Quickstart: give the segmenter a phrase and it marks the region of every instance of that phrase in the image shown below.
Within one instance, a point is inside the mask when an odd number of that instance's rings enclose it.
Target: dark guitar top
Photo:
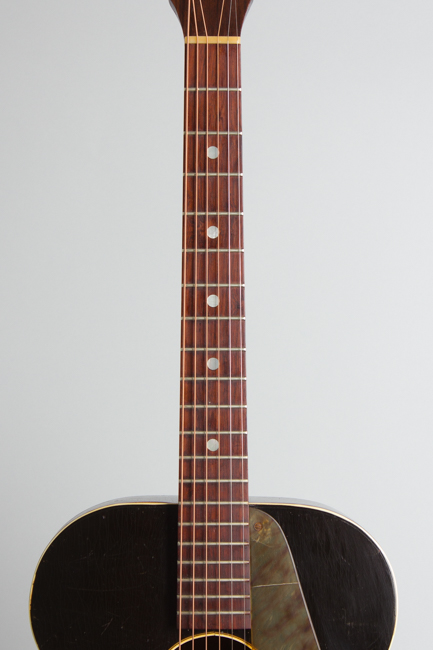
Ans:
[[[36,572],[31,599],[31,622],[39,650],[243,650],[388,650],[393,636],[396,617],[395,587],[392,574],[383,552],[363,530],[345,518],[323,508],[290,504],[269,504],[251,508],[248,494],[244,250],[240,32],[251,0],[171,0],[185,36],[185,93],[181,321],[179,504],[121,503],[99,507],[68,524],[46,550]]]
[[[70,524],[52,542],[38,567],[31,602],[31,619],[35,638],[41,650],[137,650],[141,649],[168,650],[177,642],[176,608],[178,509],[177,504],[149,505],[139,504],[106,506],[92,511]],[[280,523],[292,551],[321,650],[388,650],[393,635],[396,615],[394,582],[386,560],[378,547],[366,533],[346,519],[332,513],[307,506],[259,504],[260,509],[266,511]]]

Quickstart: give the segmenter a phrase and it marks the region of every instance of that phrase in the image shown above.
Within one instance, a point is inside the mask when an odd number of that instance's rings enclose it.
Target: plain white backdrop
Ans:
[[[431,511],[432,484],[433,286],[433,5],[430,0],[255,0],[243,30],[243,107],[246,253],[250,494],[295,497],[322,502],[352,517],[375,537],[392,562],[399,590],[399,622],[393,650],[429,647],[432,608]],[[177,493],[183,97],[183,46],[181,29],[166,0],[0,0],[1,183],[0,193],[1,515],[0,646],[9,650],[34,650],[28,618],[28,597],[33,571],[46,544],[67,520],[91,505],[121,496]]]

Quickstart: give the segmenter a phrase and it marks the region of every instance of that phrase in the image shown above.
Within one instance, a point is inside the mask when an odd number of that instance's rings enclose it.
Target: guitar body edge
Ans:
[[[179,635],[176,625],[178,507],[173,497],[143,497],[123,499],[101,504],[79,515],[62,528],[45,550],[35,572],[30,597],[30,616],[34,637],[40,650],[146,650],[168,650],[176,645]],[[250,503],[274,519],[280,526],[288,542],[311,619],[321,650],[389,650],[394,635],[397,615],[396,585],[391,568],[381,549],[367,533],[348,518],[321,505],[289,500],[258,499]]]

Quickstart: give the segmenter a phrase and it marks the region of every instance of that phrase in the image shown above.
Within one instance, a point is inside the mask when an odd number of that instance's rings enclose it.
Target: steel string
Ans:
[[[242,259],[243,221],[243,215],[241,216],[241,175],[242,170],[241,161],[240,131],[241,125],[241,95],[240,90],[241,86],[240,69],[240,56],[241,50],[240,45],[236,45],[236,79],[238,88],[237,97],[237,168],[238,198],[239,202],[238,217],[238,238],[239,260],[239,284],[246,284],[241,282]],[[243,353],[242,349],[245,347],[244,336],[242,330],[242,319],[239,320],[240,361],[240,377],[243,377],[244,369],[246,374],[246,370],[243,363]],[[245,561],[245,524],[250,522],[245,522],[245,507],[242,508],[242,524],[243,558]],[[243,582],[244,610],[246,610],[245,606],[246,598],[246,566],[244,563],[243,568]],[[242,459],[241,468],[242,489],[243,501],[245,498],[244,473],[244,464]],[[240,381],[240,399],[241,407],[244,405],[243,378]],[[246,455],[244,445],[245,433],[241,433],[241,454],[242,458]],[[240,316],[245,315],[245,310],[242,314],[242,287],[239,288]],[[242,432],[244,429],[244,421],[243,408],[241,408],[242,417]],[[236,1],[236,31],[238,34],[237,11],[237,0]],[[246,636],[246,632],[245,613],[244,616],[244,639]],[[244,302],[245,300],[245,288],[244,290]],[[247,488],[247,494],[249,494],[248,486]]]
[[[227,61],[226,65],[227,83],[227,131],[228,135],[227,158],[227,208],[228,254],[228,294],[229,316],[228,322],[229,350],[229,432],[230,477],[231,481],[229,485],[230,503],[230,559],[231,557],[230,572],[231,616],[231,632],[234,633],[233,598],[233,464],[232,413],[232,332],[231,309],[232,305],[231,296],[231,282],[232,278],[231,267],[231,181],[230,173],[231,167],[231,161],[229,141],[230,125],[230,48],[228,37],[226,46],[227,53],[226,57]],[[227,28],[227,37],[230,35],[230,27],[232,15],[232,0],[230,0],[229,14]],[[233,649],[233,639],[231,643]]]
[[[209,200],[208,165],[208,158],[207,154],[208,146],[209,116],[209,49],[208,34],[206,25],[206,21],[201,0],[200,4],[206,39],[206,65],[205,69],[206,99],[205,105],[206,111],[205,137],[206,141],[205,148],[205,166],[206,170],[205,183],[205,195],[206,199],[205,212],[205,223],[204,236],[206,244],[205,247],[205,289],[204,293],[205,305],[205,360],[208,356],[208,309],[207,305],[208,285],[208,241],[207,236]],[[207,448],[208,426],[208,367],[206,361],[205,370],[206,374],[205,387],[205,432],[204,436],[205,446],[205,505],[205,543],[204,547],[205,551],[205,592],[204,596],[205,602],[205,650],[208,648],[208,537],[208,502],[209,498],[208,487],[208,457]],[[199,224],[197,215],[196,224],[196,232],[198,233]],[[199,85],[198,70],[197,70],[197,89]],[[197,167],[196,172],[198,172],[198,148],[197,151]],[[197,41],[197,51],[200,45]],[[197,102],[199,95],[197,90]],[[198,135],[196,135],[197,141],[198,144]]]
[[[221,410],[218,405],[217,421],[218,423],[218,442],[219,446],[218,453],[217,479],[218,491],[218,540],[218,626],[220,632],[222,627],[221,620],[221,533],[222,528],[221,523],[221,438]],[[217,160],[217,226],[218,230],[217,245],[217,291],[219,296],[220,284],[220,234],[221,230],[220,209],[220,158],[218,155]],[[216,50],[216,69],[217,81],[216,85],[217,89],[216,97],[217,101],[216,114],[217,147],[219,152],[221,150],[220,137],[219,117],[220,101],[220,63],[219,58],[220,50],[220,46],[217,39]],[[217,336],[218,358],[219,362],[221,357],[219,349],[221,342],[221,321],[217,320]],[[218,37],[220,36],[225,0],[223,0],[221,8],[218,30]],[[217,403],[221,405],[221,382],[218,377]],[[221,637],[219,637],[219,650],[221,650]],[[218,376],[220,377],[221,370],[219,365]]]
[[[194,201],[195,213],[194,217],[195,227],[194,235],[195,251],[194,255],[195,259],[194,284],[194,397],[193,404],[194,408],[193,423],[193,468],[192,491],[192,507],[193,511],[192,534],[192,547],[193,551],[192,568],[192,650],[194,650],[195,612],[196,548],[196,481],[197,459],[197,315],[198,293],[198,231],[197,227],[198,215],[198,142],[199,116],[199,94],[198,90],[199,78],[199,52],[197,14],[195,0],[193,1],[193,12],[195,28],[197,38],[196,51],[195,94],[196,99],[195,104],[195,167],[194,190]]]
[[[187,234],[188,204],[187,200],[188,188],[188,126],[189,104],[189,56],[190,38],[189,29],[191,6],[191,0],[189,0],[188,4],[186,56],[185,75],[185,109],[184,121],[185,125],[184,156],[184,166],[185,174],[184,178],[183,235],[183,275],[182,308],[183,319],[182,324],[182,389],[181,404],[182,408],[181,415],[181,435],[180,446],[181,450],[180,467],[179,503],[180,510],[179,527],[179,602],[179,647],[181,646],[182,634],[182,610],[183,588],[183,544],[184,522],[184,499],[183,495],[184,485],[184,464],[185,426],[185,414],[186,340],[186,324],[187,258]]]

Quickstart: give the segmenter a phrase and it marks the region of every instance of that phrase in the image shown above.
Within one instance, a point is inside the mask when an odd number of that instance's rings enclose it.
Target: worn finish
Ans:
[[[37,568],[31,600],[31,620],[36,640],[41,650],[168,650],[179,642],[176,624],[176,590],[177,505],[173,503],[157,505],[120,504],[96,509],[73,521],[52,541]],[[371,538],[353,523],[338,515],[308,506],[260,504],[259,509],[271,515],[280,525],[289,544],[321,650],[388,650],[395,625],[395,587],[386,559]],[[183,639],[191,635],[187,630],[182,633]]]
[[[266,513],[253,507],[250,512],[251,579],[252,613],[252,639],[254,647],[264,650],[274,650],[278,648],[289,648],[293,650],[320,650],[308,612],[291,553],[286,538],[277,522]]]

